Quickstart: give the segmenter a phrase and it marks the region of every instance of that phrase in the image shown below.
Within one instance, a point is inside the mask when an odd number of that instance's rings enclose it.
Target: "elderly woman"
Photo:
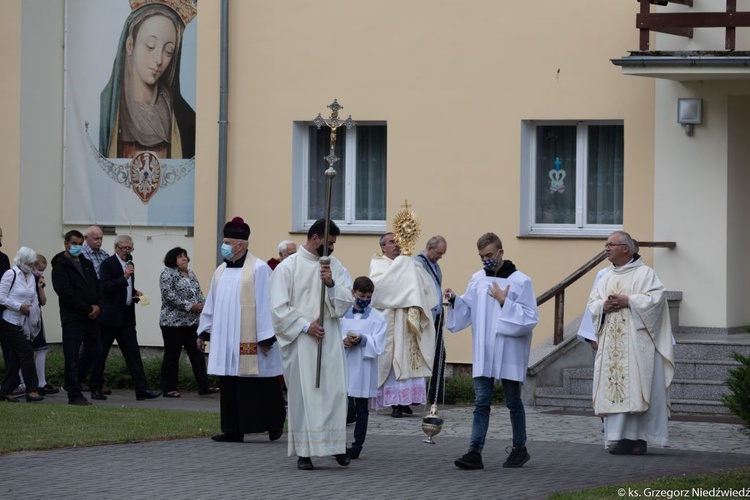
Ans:
[[[162,368],[163,397],[181,397],[177,389],[179,361],[183,346],[188,356],[199,388],[199,394],[204,395],[216,393],[218,389],[210,386],[204,356],[197,348],[197,328],[205,300],[196,276],[188,267],[189,258],[185,249],[177,247],[168,251],[164,259],[165,268],[161,274],[160,281],[162,304],[160,315],[160,325],[164,342],[164,354]]]
[[[0,399],[9,402],[16,402],[11,393],[17,372],[21,369],[27,388],[26,401],[31,402],[45,399],[38,394],[38,381],[33,352],[30,341],[39,332],[41,319],[36,280],[31,270],[37,261],[36,251],[22,246],[15,255],[12,268],[4,273],[0,282],[0,304],[5,306],[0,323],[0,335],[9,349],[9,361],[0,391]]]

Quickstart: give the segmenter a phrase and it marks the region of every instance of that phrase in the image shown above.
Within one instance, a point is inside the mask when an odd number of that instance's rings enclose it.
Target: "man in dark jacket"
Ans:
[[[134,267],[132,257],[134,246],[132,238],[128,235],[119,235],[115,240],[114,255],[104,260],[99,267],[99,276],[103,294],[102,313],[98,320],[102,335],[102,354],[94,363],[91,376],[91,399],[103,400],[107,398],[102,391],[106,361],[111,348],[116,339],[134,383],[137,400],[154,399],[162,393],[148,388],[137,337],[136,325],[135,305],[143,294],[134,288]]]
[[[70,230],[64,236],[65,250],[52,258],[52,281],[54,289],[58,296],[62,330],[63,347],[65,362],[65,376],[64,389],[68,392],[69,404],[78,405],[91,405],[81,391],[79,372],[87,373],[91,366],[79,366],[79,353],[81,345],[95,357],[99,358],[101,351],[101,340],[97,320],[100,314],[103,296],[93,264],[81,255],[84,241],[83,234],[76,230]]]

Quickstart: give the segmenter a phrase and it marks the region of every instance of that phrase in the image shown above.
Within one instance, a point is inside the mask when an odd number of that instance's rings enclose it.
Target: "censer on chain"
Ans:
[[[445,387],[445,372],[443,364],[444,354],[445,352],[442,343],[436,347],[438,351],[439,374],[436,381],[431,380],[430,384],[436,383],[437,385],[435,392],[435,404],[431,404],[430,412],[427,416],[423,417],[422,424],[422,430],[429,437],[422,442],[430,444],[435,444],[433,437],[441,432],[444,421],[437,413],[437,401],[441,393],[440,389]],[[442,328],[445,311],[444,309],[440,318],[439,328]],[[444,405],[445,396],[443,391],[442,397]]]
[[[422,442],[430,444],[435,444],[432,438],[441,432],[444,420],[437,415],[437,404],[432,404],[431,407],[430,414],[424,417],[422,423],[422,431],[429,437]]]

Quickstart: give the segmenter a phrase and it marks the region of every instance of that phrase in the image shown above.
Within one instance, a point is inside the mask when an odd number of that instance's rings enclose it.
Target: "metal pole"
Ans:
[[[330,166],[325,172],[327,179],[326,211],[323,246],[324,247],[323,254],[319,260],[320,265],[330,265],[330,259],[328,255],[328,243],[329,233],[332,192],[332,185],[333,179],[336,175],[336,171]],[[324,281],[321,281],[320,304],[320,313],[319,317],[320,325],[323,326],[324,322],[326,290],[326,285]],[[316,374],[316,388],[320,387],[321,366],[322,354],[322,347],[323,339],[320,339],[318,343]]]

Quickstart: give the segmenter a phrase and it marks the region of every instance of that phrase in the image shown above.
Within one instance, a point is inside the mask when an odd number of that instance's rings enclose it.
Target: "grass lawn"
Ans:
[[[220,421],[217,413],[114,407],[51,405],[14,404],[0,403],[0,453],[116,443],[160,440],[206,436],[219,432]]]

